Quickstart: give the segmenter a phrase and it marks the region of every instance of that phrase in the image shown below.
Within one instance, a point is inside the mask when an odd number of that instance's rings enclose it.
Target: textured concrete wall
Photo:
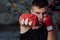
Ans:
[[[19,31],[15,31],[17,32],[0,32],[0,40],[19,40]]]

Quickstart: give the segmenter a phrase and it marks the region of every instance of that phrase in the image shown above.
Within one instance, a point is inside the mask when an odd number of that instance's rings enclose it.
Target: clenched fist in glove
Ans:
[[[52,17],[50,16],[46,16],[44,20],[45,26],[46,24],[47,31],[49,31],[53,30],[53,24]]]
[[[38,23],[38,19],[36,15],[32,14],[22,14],[20,17],[19,22],[20,20],[20,25],[27,26],[29,26],[33,29],[37,29],[38,27],[37,28]]]

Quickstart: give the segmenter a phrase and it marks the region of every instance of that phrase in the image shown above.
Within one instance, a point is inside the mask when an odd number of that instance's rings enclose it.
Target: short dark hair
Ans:
[[[33,0],[32,2],[32,6],[37,6],[41,8],[47,6],[48,6],[48,1],[46,0]]]

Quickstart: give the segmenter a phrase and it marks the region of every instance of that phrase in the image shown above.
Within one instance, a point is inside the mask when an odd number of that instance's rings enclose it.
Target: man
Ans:
[[[24,14],[20,17],[19,21],[20,25],[20,39],[23,40],[56,40],[56,39],[55,36],[56,38],[54,31],[53,22],[52,21],[52,17],[47,13],[49,13],[48,6],[48,2],[45,0],[33,0],[32,4],[32,8],[31,13],[33,14]],[[37,20],[38,18],[38,22]],[[35,22],[34,23],[34,21],[35,21]],[[36,25],[36,23],[37,23],[37,24]]]

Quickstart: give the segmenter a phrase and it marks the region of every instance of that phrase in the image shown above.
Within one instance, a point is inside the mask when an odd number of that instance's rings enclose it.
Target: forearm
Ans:
[[[50,31],[49,33],[48,31],[48,36],[47,40],[56,40],[56,36],[54,31]]]
[[[28,26],[20,26],[20,34],[24,34],[25,33],[29,30],[32,29]]]

